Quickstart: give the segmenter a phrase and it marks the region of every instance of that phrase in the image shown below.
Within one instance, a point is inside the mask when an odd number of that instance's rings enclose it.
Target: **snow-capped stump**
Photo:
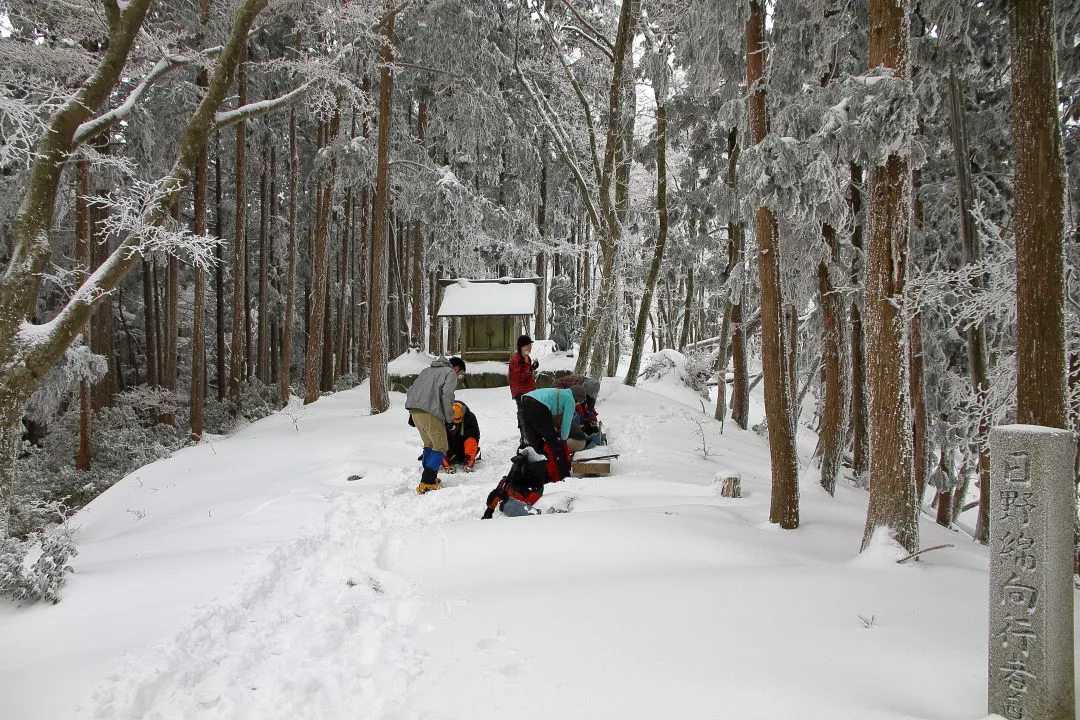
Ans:
[[[576,453],[572,458],[571,471],[576,475],[582,477],[594,477],[611,475],[611,462],[619,457],[618,453],[614,453],[608,447],[598,447]]]
[[[714,477],[713,485],[721,497],[737,498],[741,498],[741,474],[733,471],[724,470],[717,473]]]

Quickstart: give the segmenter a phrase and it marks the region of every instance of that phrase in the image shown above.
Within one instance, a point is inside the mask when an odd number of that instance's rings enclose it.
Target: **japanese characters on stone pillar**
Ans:
[[[1075,443],[1070,431],[1023,425],[993,427],[990,438],[991,466],[989,620],[989,711],[1011,720],[1074,720],[1073,639],[1073,516],[1075,511],[1073,475]]]

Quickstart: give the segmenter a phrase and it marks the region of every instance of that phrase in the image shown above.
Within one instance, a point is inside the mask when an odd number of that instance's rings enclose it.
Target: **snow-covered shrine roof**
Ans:
[[[519,316],[535,314],[536,294],[536,284],[530,279],[506,279],[499,280],[475,281],[460,279],[446,285],[438,316],[443,317],[482,316]]]

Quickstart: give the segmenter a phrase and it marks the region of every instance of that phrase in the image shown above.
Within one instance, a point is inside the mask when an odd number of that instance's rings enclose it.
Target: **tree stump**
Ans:
[[[734,472],[722,472],[717,474],[714,483],[719,484],[721,497],[736,498],[741,498],[741,474]]]

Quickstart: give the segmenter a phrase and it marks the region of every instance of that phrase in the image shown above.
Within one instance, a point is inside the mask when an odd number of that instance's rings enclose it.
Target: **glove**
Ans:
[[[488,507],[490,508],[487,508],[482,516],[482,519],[492,519],[493,517],[493,508]]]
[[[539,360],[533,360],[531,364],[532,369],[534,370],[538,369],[539,364]]]

